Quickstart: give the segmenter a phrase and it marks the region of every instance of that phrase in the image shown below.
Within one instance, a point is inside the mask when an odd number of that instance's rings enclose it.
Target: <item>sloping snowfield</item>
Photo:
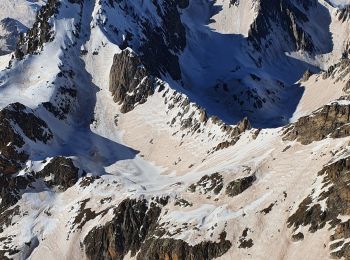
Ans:
[[[128,113],[123,114],[109,91],[109,77],[114,55],[122,51],[99,22],[114,13],[105,13],[99,1],[86,0],[83,6],[62,0],[58,15],[50,20],[55,39],[46,43],[37,55],[28,55],[22,60],[12,60],[12,68],[7,68],[12,55],[0,56],[0,109],[17,101],[33,109],[38,116],[47,122],[54,135],[53,141],[48,144],[31,142],[26,149],[30,150],[30,157],[20,175],[41,171],[54,156],[70,157],[90,177],[98,177],[89,185],[83,185],[84,177],[64,192],[58,192],[37,181],[25,192],[19,202],[20,213],[11,219],[11,224],[0,235],[11,239],[11,244],[20,249],[14,259],[86,259],[83,244],[84,238],[93,227],[102,225],[113,218],[113,209],[126,198],[147,198],[169,196],[170,202],[162,211],[159,220],[170,233],[169,237],[186,241],[190,245],[196,245],[204,241],[219,241],[220,234],[225,231],[233,246],[220,259],[329,259],[330,232],[325,228],[317,232],[308,232],[306,225],[293,233],[303,232],[305,236],[302,242],[291,241],[293,230],[287,227],[287,219],[316,185],[319,193],[325,190],[317,174],[329,160],[340,156],[340,152],[348,147],[349,137],[336,139],[328,138],[308,145],[283,140],[283,127],[260,129],[252,128],[243,133],[237,143],[224,149],[213,149],[226,138],[221,126],[210,121],[196,132],[186,132],[178,122],[171,124],[171,120],[184,110],[180,105],[169,109],[167,102],[176,94],[190,98],[192,117],[200,116],[193,103],[198,103],[215,115],[227,103],[217,105],[211,98],[209,88],[237,65],[245,66],[241,72],[227,76],[230,82],[242,76],[244,84],[253,83],[245,77],[251,74],[262,76],[264,84],[275,87],[279,79],[279,67],[270,63],[265,70],[255,67],[239,47],[256,17],[255,1],[241,1],[238,7],[221,0],[215,3],[222,8],[212,17],[213,21],[203,24],[205,19],[210,18],[207,0],[193,1],[181,18],[192,36],[180,59],[185,85],[193,87],[181,89],[180,84],[164,76],[163,81],[165,90],[156,89],[155,93]],[[312,75],[306,80],[297,79],[288,86],[281,102],[261,112],[267,115],[264,122],[275,120],[281,111],[285,117],[283,123],[293,122],[345,94],[344,88],[349,76],[339,80],[340,71],[333,77],[324,78],[322,73]],[[28,27],[33,23],[33,13],[43,2],[0,0],[0,20],[9,13]],[[77,93],[67,119],[60,120],[43,108],[43,102],[64,102],[55,96],[60,85],[73,86]],[[344,49],[349,27],[336,21],[329,26],[334,39],[339,37],[333,51],[316,57],[309,63],[331,65]],[[218,172],[223,178],[224,188],[217,194],[203,190],[192,192],[188,188],[203,177]],[[250,188],[235,197],[228,196],[225,189],[230,181],[255,175],[257,179]],[[134,0],[139,12],[157,17],[151,1]],[[76,223],[83,206],[95,212],[108,212],[90,219],[86,215]],[[287,107],[294,93],[302,93],[293,112]],[[136,25],[121,18],[120,31]],[[218,115],[237,123],[229,109]],[[73,71],[72,78],[59,77],[62,68]],[[180,197],[193,205],[184,208],[175,203]],[[337,10],[321,0],[324,5],[334,19]],[[244,232],[247,240],[253,241],[251,246],[241,246]],[[344,6],[349,1],[331,1],[336,6]],[[288,67],[280,69],[287,74],[294,67],[291,62]],[[301,53],[293,53],[293,58],[308,59]],[[80,37],[74,36],[78,23],[81,27]],[[177,232],[186,222],[187,228]],[[0,247],[4,250],[5,244],[0,241]]]

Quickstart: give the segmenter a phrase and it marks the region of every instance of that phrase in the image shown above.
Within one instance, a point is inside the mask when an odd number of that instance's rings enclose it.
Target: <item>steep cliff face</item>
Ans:
[[[278,62],[287,53],[291,53],[292,57],[298,59],[299,55],[292,54],[296,53],[317,59],[317,55],[327,54],[333,50],[332,33],[321,28],[330,28],[332,20],[331,16],[324,5],[316,0],[311,1],[259,1],[258,7],[257,16],[250,28],[248,35],[248,42],[253,48],[251,56],[258,67],[267,66],[271,63]],[[305,68],[311,68],[315,71],[318,69],[313,66],[313,62],[310,63],[302,58],[309,65]],[[300,63],[299,67],[307,64]],[[293,60],[288,61],[293,63]]]
[[[55,157],[40,171],[35,176],[44,179],[48,186],[51,187],[57,186],[59,190],[64,191],[69,188],[73,186],[78,181],[79,175],[79,168],[75,167],[75,166],[72,160],[64,157]]]
[[[350,7],[348,6],[344,8],[342,8],[342,9],[338,11],[338,17],[340,21],[345,22],[349,20],[350,18]]]
[[[45,122],[36,116],[33,111],[21,104],[17,103],[10,105],[0,111],[0,125],[1,123],[0,134],[1,137],[0,146],[1,155],[0,160],[0,168],[2,173],[7,174],[16,173],[23,165],[29,157],[25,146],[29,141],[46,143],[52,140],[53,136],[51,131]]]
[[[109,88],[114,98],[114,101],[122,105],[121,108],[121,112],[124,113],[131,111],[136,104],[142,104],[147,101],[147,97],[153,94],[156,87],[156,79],[148,72],[146,67],[142,64],[141,60],[128,50],[126,50],[121,53],[114,56],[113,64],[111,68],[109,80]]]
[[[97,25],[102,26],[105,33],[119,45],[122,50],[129,47],[139,56],[147,70],[156,76],[168,74],[175,80],[181,80],[181,73],[177,55],[186,47],[186,36],[185,29],[181,21],[180,15],[181,9],[186,8],[190,2],[186,1],[164,1],[158,0],[145,4],[136,2],[124,1],[110,1],[104,0],[99,2],[101,8],[101,12],[97,21]],[[122,21],[126,22],[121,27]],[[116,21],[115,17],[121,18]]]
[[[219,242],[203,242],[194,246],[191,246],[187,243],[181,240],[167,239],[160,239],[152,238],[148,240],[142,245],[141,250],[137,257],[138,260],[145,259],[149,259],[153,260],[160,259],[164,260],[167,259],[171,260],[182,259],[186,260],[197,259],[214,259],[219,257],[225,254],[229,250],[231,246],[231,242],[226,240],[226,234],[222,232]]]
[[[161,20],[160,26],[155,28],[146,23],[143,24],[144,27],[145,43],[140,46],[140,50],[146,67],[153,71],[163,74],[169,74],[173,79],[178,80],[182,79],[178,58],[176,54],[184,50],[186,43],[186,32],[181,20],[179,8],[182,9],[187,7],[189,3],[188,1],[158,1],[154,3],[158,15]]]
[[[169,238],[161,238],[164,233],[160,228],[158,222],[162,209],[168,202],[168,198],[158,198],[153,201],[149,202],[145,200],[125,200],[121,202],[114,212],[113,220],[107,223],[103,226],[92,229],[84,239],[85,251],[89,259],[123,259],[128,253],[132,257],[136,257],[136,259],[185,259],[213,259],[222,255],[231,247],[231,242],[226,240],[226,234],[222,233],[218,242],[203,242],[195,246],[191,246],[186,242]]]
[[[0,208],[1,208],[3,214],[5,210],[14,205],[20,200],[22,194],[26,189],[30,183],[34,182],[34,178],[31,176],[12,176],[7,174],[3,174],[1,177],[0,189],[1,193],[1,203]]]
[[[350,108],[347,100],[341,100],[338,102],[334,102],[330,105],[326,105],[313,113],[311,115],[300,118],[297,122],[286,127],[284,132],[285,136],[284,137],[285,140],[296,140],[304,144],[309,144],[314,141],[318,141],[322,140],[326,138],[339,138],[349,136],[350,130],[348,125],[350,118]]]
[[[145,200],[132,200],[126,199],[119,204],[117,209],[114,212],[113,220],[101,227],[96,227],[90,231],[84,239],[85,249],[87,255],[89,259],[123,259],[130,252],[131,256],[135,256],[139,252],[140,248],[146,237],[151,235],[155,228],[163,205],[167,203],[167,199],[161,199],[159,205],[155,202],[149,202]],[[141,251],[141,257],[145,256]]]
[[[225,14],[233,9],[234,14],[246,11],[248,3],[213,3],[195,2],[177,3],[173,1],[154,1],[151,5],[142,4],[139,10],[135,4],[122,2],[114,2],[100,1],[101,10],[95,24],[101,26],[105,35],[118,45],[120,49],[131,48],[149,74],[162,79],[168,75],[176,81],[175,85],[210,114],[216,113],[226,121],[237,123],[244,117],[248,117],[254,127],[272,127],[284,125],[292,115],[295,106],[302,94],[302,90],[298,91],[293,85],[307,68],[316,73],[319,57],[332,51],[332,34],[327,28],[331,26],[331,16],[326,7],[317,1],[302,2],[298,1],[256,1],[250,5],[256,15],[239,21],[234,23],[252,23],[245,39],[232,34],[223,37],[209,30],[208,26],[222,28],[215,19],[224,19],[217,13],[217,8],[223,8],[225,20],[230,18]],[[225,31],[237,26],[229,23],[223,27]],[[113,14],[122,21],[118,25],[111,17]],[[258,71],[263,66],[270,76]],[[124,105],[122,108],[123,112],[132,110]],[[318,20],[322,20],[322,26],[318,25]],[[212,71],[208,74],[204,68]],[[149,17],[143,14],[149,12]],[[129,103],[136,103],[131,99]],[[280,72],[275,68],[279,66]]]
[[[34,54],[40,51],[43,47],[44,43],[48,42],[52,40],[54,36],[51,30],[52,26],[49,21],[52,16],[57,12],[58,7],[61,3],[57,0],[49,0],[45,6],[39,11],[36,17],[36,20],[33,26],[27,33],[21,34],[18,43],[15,53],[15,58],[22,59],[24,55],[30,54]]]
[[[313,1],[292,3],[292,1],[259,1],[259,6],[258,15],[251,27],[249,34],[248,39],[257,51],[262,51],[269,48],[269,46],[276,44],[272,38],[273,31],[281,29],[286,33],[285,38],[280,44],[286,48],[289,48],[284,51],[294,51],[303,50],[311,53],[315,51],[317,47],[314,46],[311,36],[300,26],[310,21],[305,11],[306,11],[317,6],[317,1],[313,0]],[[280,27],[273,29],[278,24]]]

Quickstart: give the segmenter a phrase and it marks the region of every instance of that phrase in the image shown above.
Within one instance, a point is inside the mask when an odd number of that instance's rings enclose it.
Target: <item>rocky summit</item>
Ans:
[[[0,0],[0,259],[23,259],[156,260],[200,260],[223,259],[289,260],[350,259],[350,0]]]

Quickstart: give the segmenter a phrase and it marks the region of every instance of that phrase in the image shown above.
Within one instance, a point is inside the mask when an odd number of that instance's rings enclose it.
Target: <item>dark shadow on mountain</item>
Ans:
[[[293,115],[304,92],[304,88],[295,83],[301,78],[307,69],[316,73],[321,70],[311,64],[286,54],[296,52],[297,48],[296,44],[283,43],[277,42],[276,45],[281,45],[280,49],[271,47],[275,43],[263,44],[271,35],[280,33],[282,35],[275,36],[275,41],[282,40],[286,37],[291,41],[284,33],[271,31],[271,28],[264,28],[271,21],[281,23],[280,28],[288,28],[289,24],[284,20],[283,15],[287,15],[289,10],[293,10],[296,16],[304,23],[305,33],[312,41],[303,44],[310,49],[309,55],[313,57],[330,52],[333,48],[332,37],[329,29],[331,20],[328,10],[316,1],[302,6],[295,6],[289,0],[283,1],[277,1],[283,3],[285,9],[280,17],[276,17],[273,7],[283,8],[275,1],[268,0],[263,3],[265,10],[261,10],[257,19],[261,20],[259,24],[255,24],[255,28],[251,27],[251,31],[256,30],[255,35],[252,31],[248,37],[235,34],[224,34],[210,29],[207,23],[202,23],[196,32],[190,26],[186,26],[187,34],[202,33],[205,37],[200,38],[200,43],[188,41],[186,49],[195,57],[186,59],[186,50],[181,68],[184,80],[182,85],[168,78],[172,87],[189,96],[190,100],[205,108],[209,115],[216,115],[229,124],[236,124],[244,117],[248,117],[253,127],[262,128],[272,128],[285,125]],[[310,30],[313,18],[304,14],[306,7],[309,11],[316,10],[323,18],[324,30],[322,36],[317,38]],[[222,10],[222,6],[213,5],[211,9],[212,18]],[[279,93],[270,98],[264,91]],[[261,42],[259,52],[254,46],[254,42]],[[250,75],[261,82],[254,82],[249,79]],[[199,64],[192,67],[193,59]],[[224,91],[216,91],[223,85]],[[260,37],[253,41],[252,37]],[[213,22],[211,17],[208,22]],[[275,53],[277,49],[280,53]]]
[[[69,75],[65,77],[57,77],[54,88],[59,89],[63,84],[65,88],[70,87],[76,90],[75,101],[71,102],[72,109],[67,120],[60,120],[41,105],[37,110],[37,114],[40,114],[54,133],[55,139],[53,143],[42,148],[42,152],[31,154],[30,160],[43,160],[48,157],[63,156],[72,157],[76,157],[87,172],[92,172],[95,174],[105,174],[105,168],[119,161],[133,159],[140,152],[131,148],[111,140],[92,131],[91,129],[94,119],[94,112],[95,108],[99,89],[92,81],[92,77],[85,68],[85,63],[80,57],[80,46],[84,45],[90,38],[90,28],[82,28],[81,36],[76,42],[72,43],[71,47],[66,49],[63,53],[64,64],[60,66],[61,71]],[[90,15],[94,6],[86,4],[82,19],[86,19],[81,23],[89,26],[92,18]],[[54,103],[57,96],[53,95],[50,102]]]
[[[303,94],[303,89],[295,84],[307,69],[317,73],[320,68],[285,54],[296,52],[300,46],[308,51],[311,57],[330,52],[333,47],[330,29],[331,19],[327,9],[316,1],[301,2],[297,5],[289,0],[267,0],[263,2],[257,18],[258,23],[251,25],[251,30],[248,36],[221,33],[210,29],[209,25],[214,22],[213,17],[222,11],[223,7],[213,1],[206,2],[192,1],[187,9],[178,11],[187,14],[191,21],[186,24],[186,15],[182,14],[182,23],[186,27],[187,41],[186,49],[179,55],[181,63],[182,81],[176,80],[167,74],[162,76],[176,90],[185,94],[194,102],[206,109],[209,115],[216,115],[229,124],[235,124],[247,115],[254,127],[268,128],[286,125],[294,113]],[[119,30],[106,22],[98,25],[103,33],[112,43],[117,44],[122,48],[130,46],[136,51],[140,51],[141,47],[146,41],[134,42],[132,33],[140,33],[141,29],[131,33],[125,30],[124,38]],[[159,55],[153,59],[158,63],[160,68],[168,68],[170,57],[164,59],[164,55],[159,46],[168,46],[164,38],[164,43],[153,44],[151,53]],[[312,10],[316,10],[322,19],[322,26],[315,25]],[[104,8],[110,8],[108,20],[112,20],[113,8],[122,8],[117,5],[109,6],[106,1]],[[300,26],[299,22],[304,25],[302,30],[298,27],[296,37],[292,31],[293,25]],[[274,31],[270,23],[279,23],[281,31]],[[133,20],[133,11],[131,7],[126,14]],[[298,21],[293,24],[293,18],[289,17],[293,14]],[[261,82],[253,82],[251,78],[259,78]],[[216,90],[224,85],[225,91]],[[154,29],[167,31],[168,28],[158,28]],[[321,33],[318,28],[324,28]],[[274,38],[270,41],[271,34]],[[173,75],[169,70],[168,74]],[[305,41],[302,40],[305,35]]]
[[[8,17],[3,19],[0,22],[0,26],[2,34],[0,34],[0,40],[4,43],[0,45],[0,56],[5,55],[11,53],[16,49],[16,45],[18,37],[19,37],[20,33],[26,32],[28,29],[26,26],[17,20]]]

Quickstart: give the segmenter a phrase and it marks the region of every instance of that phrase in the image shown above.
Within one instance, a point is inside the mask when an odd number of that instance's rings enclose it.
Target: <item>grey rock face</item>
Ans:
[[[131,111],[137,103],[141,104],[146,102],[148,96],[152,95],[154,93],[155,85],[155,79],[150,74],[144,66],[139,58],[132,53],[128,50],[124,50],[121,54],[116,54],[114,57],[113,64],[111,69],[110,74],[109,88],[114,98],[114,101],[122,105],[121,108],[121,112],[124,113]]]
[[[157,76],[164,74],[169,73],[174,80],[181,80],[181,71],[176,53],[183,51],[186,45],[186,32],[181,20],[180,14],[177,7],[184,8],[188,6],[188,1],[169,1],[165,1],[160,4],[155,1],[154,2],[158,14],[162,21],[161,28],[151,28],[148,23],[144,23],[143,25],[146,38],[145,44],[141,46],[140,50],[142,53],[142,59],[145,66]]]
[[[202,192],[206,194],[212,191],[215,193],[213,194],[219,194],[223,187],[223,178],[219,173],[215,173],[213,174],[208,176],[208,175],[203,176],[198,182],[190,185],[188,189],[191,192],[195,192],[198,190],[201,194]]]
[[[41,50],[43,46],[43,44],[47,42],[52,41],[53,35],[51,30],[52,26],[49,21],[50,18],[57,13],[60,4],[59,0],[48,0],[46,5],[39,11],[36,17],[36,21],[30,30],[26,33],[20,35],[17,47],[15,53],[15,57],[18,59],[22,59],[25,55],[30,54],[34,54]]]
[[[350,129],[348,124],[350,121],[350,105],[342,105],[335,102],[324,106],[312,114],[308,116],[302,117],[296,122],[286,127],[284,131],[284,140],[296,140],[304,144],[309,144],[315,141],[319,141],[324,139],[328,137],[339,138],[347,136],[350,134]]]
[[[191,246],[187,243],[185,241],[172,239],[160,239],[152,238],[148,240],[142,245],[140,253],[137,256],[137,260],[141,260],[145,259],[150,260],[190,260],[203,259],[207,260],[214,259],[221,256],[227,252],[232,245],[230,241],[226,240],[226,234],[224,231],[220,236],[219,242],[205,241],[193,246]]]
[[[291,51],[303,50],[312,53],[316,50],[314,45],[313,45],[311,36],[299,25],[306,24],[309,20],[303,9],[307,10],[312,7],[317,5],[317,1],[298,1],[302,7],[300,7],[288,0],[287,1],[281,0],[276,1],[272,0],[268,0],[266,1],[259,1],[259,8],[258,15],[251,27],[248,36],[248,40],[257,51],[261,52],[268,48],[272,43],[269,38],[269,34],[273,34],[273,27],[277,24],[286,35],[281,37],[281,42],[280,44]],[[264,42],[268,42],[265,45]]]
[[[348,53],[350,50],[350,48],[348,48],[349,50],[344,52],[343,54],[344,58],[339,61],[339,62],[335,64],[330,66],[322,75],[323,79],[332,78],[332,79],[336,79],[337,83],[340,80],[342,80],[350,75],[350,60],[348,57]]]
[[[229,134],[230,138],[229,140],[222,142],[217,145],[214,150],[216,151],[221,150],[227,148],[236,144],[239,139],[241,134],[248,130],[252,129],[252,127],[247,117],[245,117],[235,126],[234,127],[226,125],[223,126],[226,132]]]
[[[178,54],[182,52],[186,45],[186,32],[181,20],[181,10],[188,7],[189,0],[169,1],[151,1],[150,4],[156,12],[156,17],[145,17],[143,13],[139,14],[139,10],[135,10],[135,5],[129,1],[123,0],[114,1],[110,0],[101,1],[104,10],[108,10],[112,7],[114,12],[121,13],[137,26],[136,27],[121,31],[116,25],[107,21],[102,26],[111,28],[113,30],[106,30],[107,34],[114,39],[121,49],[125,50],[128,46],[136,52],[149,72],[153,75],[159,77],[163,74],[169,74],[173,79],[177,80],[181,79],[181,72],[178,58]],[[157,23],[152,19],[158,19]],[[109,19],[113,19],[111,16]]]
[[[75,184],[78,180],[79,176],[79,168],[75,167],[73,163],[72,159],[63,157],[56,157],[50,161],[44,168],[44,169],[37,173],[36,176],[42,178],[51,178],[45,182],[50,186],[56,186],[62,191],[64,191]]]
[[[21,168],[23,163],[27,160],[29,155],[24,151],[19,151],[26,143],[25,137],[33,141],[39,141],[46,143],[52,139],[53,135],[46,123],[35,115],[34,115],[33,111],[27,108],[23,105],[19,103],[14,103],[0,111],[0,149],[1,153],[0,160],[0,173],[7,174],[11,174],[16,172]],[[15,129],[13,125],[17,125],[22,132],[22,134]]]
[[[240,194],[250,187],[256,180],[256,176],[254,175],[252,175],[250,176],[235,180],[229,183],[228,184],[226,188],[226,194],[231,197],[232,197],[236,196]]]
[[[0,208],[2,212],[11,206],[15,205],[21,197],[21,192],[26,189],[29,184],[35,180],[30,176],[12,176],[7,174],[4,174],[0,175],[0,197],[1,199]]]
[[[338,11],[337,12],[339,21],[344,22],[345,22],[350,19],[350,6],[346,6],[348,7],[343,8]]]
[[[98,259],[119,260],[123,259],[129,252],[139,260],[147,259],[152,260],[164,259],[181,260],[208,259],[213,259],[226,253],[231,246],[231,242],[226,239],[226,234],[224,231],[220,236],[220,242],[205,241],[192,247],[184,241],[174,239],[157,237],[162,234],[156,231],[158,219],[162,208],[167,202],[168,198],[159,198],[149,203],[145,200],[135,200],[127,199],[120,203],[118,207],[115,211],[113,220],[102,226],[93,228],[84,239],[85,251],[88,258],[92,260]]]
[[[116,260],[123,259],[125,255],[131,252],[131,256],[135,256],[139,250],[147,235],[154,230],[161,211],[161,207],[167,203],[167,199],[160,199],[160,204],[153,202],[149,203],[145,200],[126,199],[120,203],[115,211],[113,220],[102,226],[96,227],[91,230],[84,239],[85,251],[88,258],[92,260],[103,259],[111,259]]]

